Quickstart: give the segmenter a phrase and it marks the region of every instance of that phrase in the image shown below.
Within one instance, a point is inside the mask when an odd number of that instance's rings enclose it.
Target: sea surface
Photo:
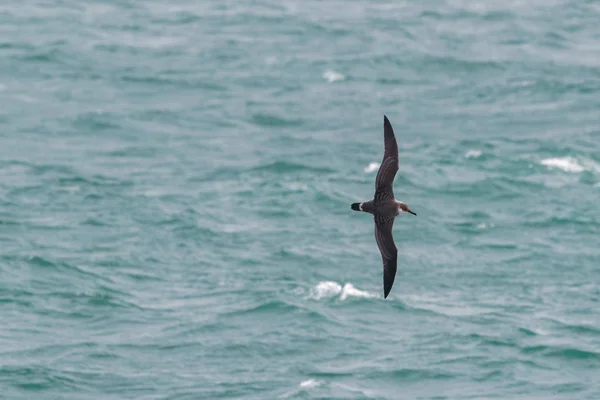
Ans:
[[[600,399],[600,2],[579,0],[429,1],[347,0],[132,1],[12,0],[0,3],[0,399],[170,399],[345,399],[349,400],[446,399]],[[381,258],[374,239],[372,216],[351,211],[350,203],[371,199],[383,151],[383,115],[391,119],[400,147],[400,169],[395,181],[395,194],[419,215],[400,215],[393,228],[399,253],[397,278],[389,298],[383,299]]]

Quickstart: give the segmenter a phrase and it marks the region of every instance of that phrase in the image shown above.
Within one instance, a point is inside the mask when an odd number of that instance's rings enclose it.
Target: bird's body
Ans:
[[[367,212],[374,215],[378,214],[386,216],[395,216],[399,215],[400,211],[398,210],[399,202],[394,199],[383,199],[378,201],[374,200],[366,201],[368,202],[356,203],[359,211]]]
[[[375,228],[375,237],[382,257],[384,268],[383,280],[384,286],[384,299],[387,297],[393,285],[397,268],[397,252],[392,233],[392,229],[395,218],[401,213],[409,213],[416,215],[406,204],[395,199],[393,191],[393,182],[398,169],[398,148],[393,129],[388,119],[384,115],[384,141],[385,145],[384,156],[376,178],[375,193],[373,200],[352,204],[350,209],[369,213],[374,216]]]

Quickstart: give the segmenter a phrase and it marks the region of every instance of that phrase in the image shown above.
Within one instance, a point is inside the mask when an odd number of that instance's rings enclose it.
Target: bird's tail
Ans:
[[[361,203],[355,203],[351,204],[351,209],[355,211],[362,211],[360,205],[361,207]]]

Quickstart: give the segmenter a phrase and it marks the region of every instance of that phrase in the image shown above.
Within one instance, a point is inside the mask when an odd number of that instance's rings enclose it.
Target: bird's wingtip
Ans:
[[[384,283],[383,287],[384,295],[384,299],[386,299],[390,293],[394,282],[394,277],[395,273],[394,271],[394,275],[390,275],[389,272],[384,271]]]
[[[391,129],[391,123],[385,114],[384,117],[384,128],[387,129]]]

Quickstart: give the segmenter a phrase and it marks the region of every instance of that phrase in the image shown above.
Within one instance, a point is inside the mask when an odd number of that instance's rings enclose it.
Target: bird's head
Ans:
[[[408,205],[402,202],[398,202],[398,207],[400,211],[405,213],[409,213],[416,216],[417,214],[412,211]]]

